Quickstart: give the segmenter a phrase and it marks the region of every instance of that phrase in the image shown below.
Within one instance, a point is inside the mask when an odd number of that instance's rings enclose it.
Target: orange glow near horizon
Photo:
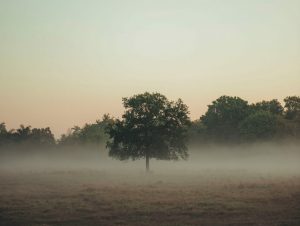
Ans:
[[[292,0],[281,1],[277,0],[263,2],[256,0],[243,2],[235,0],[223,1],[139,1],[92,1],[88,3],[82,0],[66,1],[21,1],[13,0],[0,2],[0,122],[5,122],[8,128],[17,128],[21,124],[43,127],[49,126],[57,137],[74,126],[93,122],[105,113],[119,118],[123,112],[122,98],[145,92],[160,92],[173,101],[180,97],[189,107],[192,119],[197,119],[205,112],[208,104],[215,99],[222,95],[238,96],[252,103],[263,100],[277,99],[282,102],[284,97],[291,95],[300,95],[300,2]]]

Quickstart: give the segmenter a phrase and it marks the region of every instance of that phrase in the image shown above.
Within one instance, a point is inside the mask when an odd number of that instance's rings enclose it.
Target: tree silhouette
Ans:
[[[289,96],[284,99],[286,111],[286,118],[289,119],[294,119],[300,115],[300,97],[298,96]]]
[[[249,107],[247,101],[244,100],[238,97],[222,96],[217,99],[210,104],[212,105],[208,105],[208,109],[205,115],[201,116],[200,119],[203,124],[206,128],[208,134],[213,137],[217,138],[219,140],[226,141],[237,140],[239,136],[238,128],[239,124],[242,120],[246,118],[249,113]]]
[[[8,143],[9,136],[9,132],[7,131],[5,123],[0,123],[0,146],[1,146]]]
[[[105,133],[105,129],[107,126],[107,124],[111,123],[113,119],[108,115],[110,114],[104,114],[102,118],[102,120],[96,120],[96,122],[91,124],[86,123],[81,129],[79,126],[74,126],[70,131],[68,134],[63,134],[60,139],[59,142],[60,145],[89,145],[98,146],[101,144],[105,144],[108,139],[108,135]]]
[[[240,127],[240,132],[243,138],[244,138],[251,141],[252,140],[266,140],[272,138],[276,132],[278,123],[276,115],[268,111],[258,111],[250,115],[244,120],[241,122]]]
[[[107,131],[111,140],[106,144],[109,149],[109,155],[118,159],[123,160],[131,158],[133,160],[142,158],[146,158],[146,170],[149,171],[149,160],[152,158],[169,160],[173,159],[176,160],[180,158],[186,159],[188,155],[186,146],[187,130],[190,123],[188,108],[179,98],[176,102],[170,101],[163,95],[158,93],[150,93],[146,92],[129,98],[123,98],[123,104],[125,108],[125,112],[122,117],[122,120],[116,120],[108,126]]]
[[[251,105],[252,110],[255,111],[267,111],[273,114],[280,115],[282,115],[284,109],[283,108],[279,101],[276,99],[274,99],[270,101],[262,101]]]

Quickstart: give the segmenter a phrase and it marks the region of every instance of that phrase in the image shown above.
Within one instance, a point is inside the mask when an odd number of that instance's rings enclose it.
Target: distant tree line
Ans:
[[[210,104],[206,113],[200,117],[200,119],[193,122],[190,131],[190,136],[193,141],[202,143],[205,142],[224,142],[222,143],[241,142],[266,141],[277,139],[300,139],[300,96],[289,96],[284,99],[284,106],[276,99],[250,104],[246,101],[238,97],[225,96],[221,96]]]
[[[28,126],[20,125],[20,128],[16,129],[8,130],[7,131],[5,123],[1,123],[0,126],[0,147],[13,147],[17,146],[34,147],[32,146],[39,147],[51,147],[55,145],[56,143],[54,136],[49,127],[45,128],[31,128],[31,126]]]
[[[98,147],[106,143],[108,136],[105,132],[105,128],[107,127],[108,123],[111,123],[113,119],[108,115],[104,115],[102,120],[98,120],[94,123],[89,124],[85,124],[82,128],[78,126],[75,126],[69,130],[67,134],[63,134],[60,138],[56,140],[53,133],[49,127],[45,128],[33,128],[30,126],[26,126],[22,125],[17,129],[7,130],[5,123],[0,123],[0,148],[63,148],[79,146],[83,146]]]
[[[63,147],[68,146],[72,146],[76,145],[83,146],[83,145],[88,146],[93,146],[97,147],[100,145],[106,144],[108,137],[106,130],[109,124],[113,123],[114,119],[109,116],[108,114],[104,114],[102,118],[102,120],[96,120],[96,122],[91,124],[85,124],[82,128],[78,126],[73,127],[67,134],[63,134],[59,140],[57,140],[57,145]]]
[[[283,107],[277,99],[250,104],[245,100],[238,97],[226,96],[221,96],[210,104],[205,114],[197,120],[191,122],[188,133],[190,142],[201,144],[211,142],[216,143],[224,143],[247,142],[292,139],[299,140],[300,136],[300,96],[289,96],[284,99]],[[101,145],[105,145],[109,138],[107,128],[119,120],[113,118],[108,115],[104,115],[102,119],[90,124],[86,124],[82,127],[74,126],[67,134],[63,134],[57,141],[49,128],[34,128],[22,125],[17,129],[7,130],[5,123],[0,123],[0,148],[15,147],[35,147],[40,148],[44,147],[55,148],[70,146],[81,146],[88,145],[98,147]]]

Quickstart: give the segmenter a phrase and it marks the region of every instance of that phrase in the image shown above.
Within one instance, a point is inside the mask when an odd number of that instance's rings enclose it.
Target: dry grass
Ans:
[[[1,172],[0,177],[0,225],[135,225],[139,226],[148,225],[300,225],[300,177],[296,175],[272,176],[265,174],[258,175],[253,173],[227,171],[229,172],[204,171],[200,173],[186,174],[162,174],[158,175],[152,174],[148,175],[133,173],[114,174],[101,171],[92,171],[72,171],[22,172]]]

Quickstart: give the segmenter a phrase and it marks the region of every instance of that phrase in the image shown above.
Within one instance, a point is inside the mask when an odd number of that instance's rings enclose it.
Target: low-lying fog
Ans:
[[[300,149],[298,144],[286,144],[282,145],[268,144],[225,146],[212,145],[204,147],[194,148],[189,148],[189,160],[167,161],[151,159],[150,164],[150,169],[152,174],[158,175],[162,174],[166,175],[170,174],[183,175],[192,174],[206,170],[218,172],[228,172],[233,170],[257,172],[265,172],[275,174],[289,174],[296,175],[300,174]],[[143,159],[132,161],[133,160],[121,161],[108,157],[106,149],[92,150],[85,148],[80,149],[56,150],[43,150],[36,152],[23,151],[24,153],[9,151],[0,153],[0,171],[29,171],[34,172],[55,171],[64,171],[69,170],[74,171],[89,170],[93,170],[116,174],[133,173],[141,173],[145,172],[145,160]]]

